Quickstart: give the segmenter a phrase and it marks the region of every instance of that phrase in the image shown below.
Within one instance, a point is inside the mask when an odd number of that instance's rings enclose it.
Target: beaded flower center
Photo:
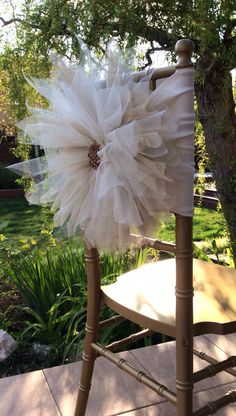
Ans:
[[[99,151],[100,147],[100,145],[96,143],[94,143],[90,146],[88,156],[89,160],[89,164],[93,169],[97,169],[99,166],[100,162],[100,158],[97,153]]]

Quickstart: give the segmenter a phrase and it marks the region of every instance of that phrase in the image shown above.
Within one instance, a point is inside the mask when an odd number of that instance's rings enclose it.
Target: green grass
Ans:
[[[24,197],[18,197],[14,198],[4,198],[0,199],[0,224],[6,222],[7,222],[7,226],[1,232],[9,239],[19,239],[30,238],[39,236],[44,224],[52,220],[52,214],[48,208],[45,208],[34,205],[29,205]]]
[[[209,209],[196,207],[193,222],[193,241],[204,241],[216,239],[216,238],[225,236],[226,232],[226,226],[223,214],[221,212],[210,210]],[[157,238],[158,238],[164,241],[174,241],[174,230],[175,224],[174,217],[172,214],[170,221],[167,223],[162,225],[162,227],[157,233]]]
[[[44,208],[34,205],[29,205],[23,196],[16,198],[6,198],[0,199],[0,224],[6,221],[8,224],[6,228],[2,231],[7,238],[17,239],[32,238],[39,236],[44,224],[52,220],[52,214],[48,208]],[[211,240],[225,235],[225,231],[226,227],[223,215],[221,212],[211,210],[199,207],[195,208],[194,223],[194,232],[193,237],[194,241],[202,241]],[[157,233],[157,237],[166,241],[174,241],[174,219],[172,215],[170,222],[162,226],[161,230]]]

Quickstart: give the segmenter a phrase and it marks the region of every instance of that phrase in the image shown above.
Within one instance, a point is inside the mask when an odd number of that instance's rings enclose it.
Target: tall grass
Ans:
[[[81,247],[60,246],[56,247],[52,247],[44,254],[40,251],[35,250],[29,255],[25,257],[20,256],[17,261],[9,265],[8,272],[10,277],[20,293],[24,303],[18,308],[24,313],[23,330],[20,339],[32,338],[32,340],[45,344],[50,344],[54,351],[60,358],[63,361],[73,349],[85,319],[86,309],[86,282],[84,264],[82,260],[83,255]],[[72,347],[68,351],[68,345]]]
[[[31,307],[44,318],[45,318],[49,310],[63,293],[75,297],[84,295],[84,288],[86,283],[82,249],[81,247],[76,248],[69,246],[59,246],[48,249],[45,253],[35,250],[29,255],[25,257],[21,256],[18,258],[18,262],[9,268],[9,273],[26,304]]]
[[[62,362],[74,356],[78,340],[83,337],[83,330],[86,314],[87,291],[86,286],[86,272],[82,245],[78,246],[74,243],[62,243],[55,247],[51,247],[44,253],[38,250],[33,250],[31,254],[25,257],[19,256],[18,261],[10,264],[7,272],[20,293],[24,303],[19,308],[24,314],[23,331],[20,338],[29,338],[44,344],[50,344]],[[101,258],[101,265],[103,278],[103,284],[113,281],[116,276],[126,271],[131,267],[136,265],[145,259],[145,255],[130,252],[123,255],[112,256],[105,252]],[[105,311],[104,316],[106,319],[110,312]]]

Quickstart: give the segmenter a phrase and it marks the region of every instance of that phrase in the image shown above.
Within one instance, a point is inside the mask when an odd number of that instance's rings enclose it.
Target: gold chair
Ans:
[[[193,413],[193,388],[195,383],[205,378],[236,365],[236,357],[232,357],[219,363],[213,358],[205,354],[204,359],[210,364],[203,370],[193,373],[193,356],[200,353],[193,349],[193,336],[210,333],[217,334],[228,334],[236,331],[236,305],[230,294],[235,292],[236,274],[235,270],[192,258],[192,217],[175,213],[176,221],[176,243],[172,244],[149,238],[143,238],[142,245],[173,253],[175,258],[160,261],[148,264],[120,276],[114,284],[101,287],[99,256],[96,248],[89,249],[85,245],[85,258],[87,270],[88,286],[88,297],[86,335],[84,346],[82,370],[76,407],[75,416],[81,416],[85,415],[87,403],[95,360],[97,356],[103,356],[136,379],[173,404],[173,414],[180,416],[202,416],[212,414],[225,405],[236,400],[236,392],[232,392],[214,402],[208,403],[203,407]],[[145,334],[156,332],[176,338],[176,391],[172,391],[147,375],[130,365],[127,361],[119,359],[119,355],[112,352],[112,345],[107,348],[98,343],[98,330],[105,325],[115,323],[125,318],[132,321],[147,329],[136,335],[131,339],[138,339]],[[175,70],[192,66],[191,57],[193,50],[193,43],[188,40],[179,40],[176,45],[176,52],[178,56],[177,66],[153,71],[150,83],[151,90],[155,88],[157,80],[171,76]],[[99,323],[100,308],[103,303],[119,314],[105,322]]]

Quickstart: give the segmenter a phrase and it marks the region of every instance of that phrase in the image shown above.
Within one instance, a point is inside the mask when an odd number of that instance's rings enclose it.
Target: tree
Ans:
[[[231,241],[234,260],[236,265],[236,127],[235,104],[233,96],[231,71],[234,67],[236,60],[236,29],[235,0],[188,0],[184,2],[173,0],[148,1],[136,0],[79,0],[75,1],[57,0],[43,0],[39,1],[25,0],[21,14],[17,18],[16,24],[20,27],[19,46],[26,53],[32,51],[43,59],[48,56],[49,50],[56,50],[67,55],[70,59],[79,55],[79,51],[76,34],[80,35],[88,45],[102,51],[105,47],[106,42],[112,37],[118,38],[121,43],[131,46],[141,42],[148,42],[150,46],[146,50],[147,63],[151,63],[151,54],[157,50],[163,50],[173,52],[174,45],[177,39],[187,37],[193,40],[195,44],[196,72],[195,89],[198,107],[198,115],[204,130],[206,145],[221,204],[228,226]],[[2,20],[3,24],[7,25],[7,21]]]
[[[9,74],[2,66],[0,62],[0,144],[1,142],[2,135],[4,137],[11,136],[15,136],[15,122],[11,108],[11,101],[9,95],[9,87],[8,89],[9,81]]]

